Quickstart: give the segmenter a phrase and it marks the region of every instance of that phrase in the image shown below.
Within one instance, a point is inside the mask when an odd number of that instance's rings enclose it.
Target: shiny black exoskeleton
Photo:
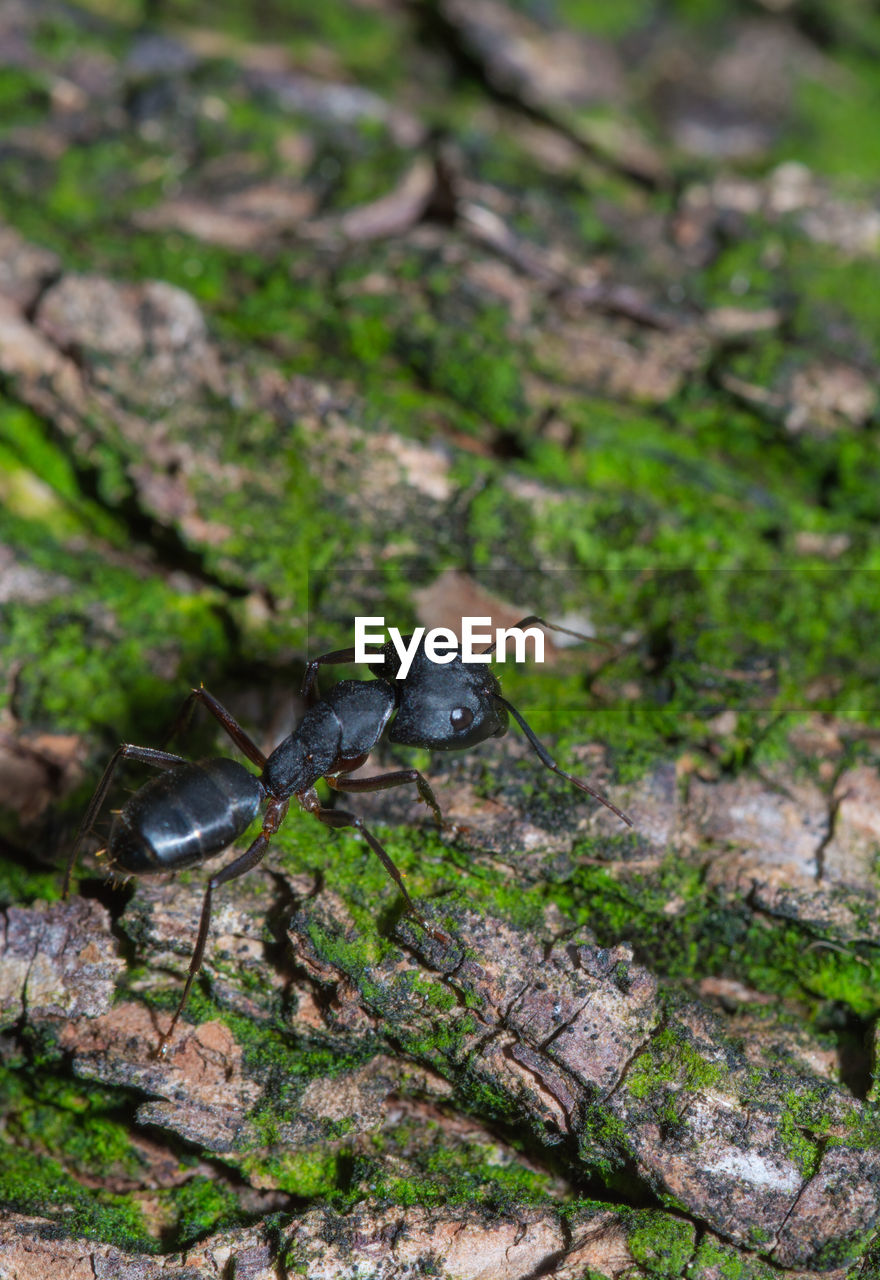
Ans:
[[[260,773],[257,777],[231,758],[217,758],[195,763],[165,751],[123,743],[114,753],[90,802],[68,862],[65,894],[81,841],[93,826],[121,759],[135,759],[164,771],[139,789],[114,817],[106,846],[112,870],[137,875],[184,869],[214,857],[239,838],[263,809],[262,831],[247,849],[207,882],[196,942],[181,1000],[159,1048],[167,1047],[201,964],[209,928],[213,891],[258,865],[285,817],[292,797],[327,826],[358,828],[400,889],[409,911],[427,930],[434,932],[415,909],[394,862],[356,814],[321,805],[314,785],[322,778],[338,792],[363,793],[414,783],[420,796],[442,824],[440,809],[426,778],[413,768],[362,778],[348,776],[364,764],[390,722],[389,742],[432,749],[466,749],[507,731],[509,714],[518,722],[545,766],[600,801],[631,826],[630,819],[590,786],[559,768],[519,713],[501,696],[499,683],[487,665],[464,663],[459,655],[446,665],[433,662],[419,649],[404,680],[399,677],[400,661],[392,644],[385,646],[375,680],[343,680],[319,698],[316,683],[319,666],[354,661],[351,648],[320,656],[308,665],[302,688],[309,708],[297,728],[266,757],[231,715],[203,686],[190,692],[174,730],[185,727],[197,702],[205,706]],[[531,616],[517,625],[537,624],[564,631]]]

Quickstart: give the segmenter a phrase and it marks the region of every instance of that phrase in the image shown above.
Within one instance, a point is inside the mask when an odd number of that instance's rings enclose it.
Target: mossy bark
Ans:
[[[0,11],[0,762],[3,1066],[0,1273],[168,1275],[733,1277],[873,1275],[880,1196],[880,1144],[872,1049],[879,1003],[877,857],[880,846],[878,415],[877,19],[870,5],[797,5],[433,2],[248,6],[10,3]],[[394,887],[361,839],[292,812],[262,867],[219,893],[203,972],[165,1058],[153,1052],[178,997],[200,909],[204,874],[113,885],[88,850],[69,903],[59,902],[60,870],[88,796],[119,740],[159,746],[190,687],[203,680],[267,750],[295,725],[306,658],[350,643],[354,614],[382,615],[403,629],[488,613],[504,626],[533,611],[600,637],[600,645],[548,648],[544,667],[498,666],[508,696],[567,769],[588,778],[635,818],[633,832],[545,769],[517,733],[462,756],[379,747],[376,767],[418,767],[432,780],[449,827],[438,832],[409,789],[351,798],[400,867],[434,934],[407,920]],[[199,718],[180,749],[195,756],[229,750]]]

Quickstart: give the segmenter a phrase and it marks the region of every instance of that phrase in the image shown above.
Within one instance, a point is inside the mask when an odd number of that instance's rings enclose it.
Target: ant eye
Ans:
[[[450,721],[453,729],[457,731],[468,728],[472,723],[474,719],[474,713],[468,708],[464,707],[460,707],[453,710],[450,715]]]

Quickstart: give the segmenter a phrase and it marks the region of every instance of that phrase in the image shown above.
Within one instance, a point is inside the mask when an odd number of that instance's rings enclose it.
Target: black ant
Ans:
[[[93,826],[120,760],[133,759],[165,771],[141,787],[114,816],[107,844],[111,870],[136,875],[179,870],[205,862],[233,844],[265,807],[262,830],[249,847],[207,882],[197,936],[182,996],[167,1032],[160,1038],[159,1053],[165,1053],[203,960],[214,891],[257,866],[285,818],[291,796],[329,828],[353,827],[360,831],[401,892],[408,912],[430,933],[442,938],[418,913],[390,856],[355,813],[322,806],[314,788],[320,778],[340,792],[365,793],[413,783],[441,826],[444,821],[430,785],[417,769],[403,769],[363,779],[347,776],[365,763],[394,715],[387,738],[393,743],[432,749],[466,749],[508,730],[508,713],[517,721],[544,765],[602,803],[631,827],[631,820],[598,791],[559,768],[517,710],[501,696],[499,683],[487,666],[464,664],[459,653],[442,666],[418,649],[405,679],[397,678],[401,660],[392,644],[384,645],[376,679],[339,681],[323,698],[318,696],[316,684],[319,666],[353,662],[353,648],[325,654],[308,663],[301,691],[309,709],[295,730],[266,757],[226,709],[203,687],[190,692],[172,732],[185,728],[197,701],[207,708],[246,757],[261,771],[257,777],[231,758],[214,758],[196,763],[165,751],[129,744],[119,745],[109,762],[89,804],[68,861],[63,892],[66,897],[80,844]],[[555,631],[566,631],[531,615],[516,625],[539,624]]]

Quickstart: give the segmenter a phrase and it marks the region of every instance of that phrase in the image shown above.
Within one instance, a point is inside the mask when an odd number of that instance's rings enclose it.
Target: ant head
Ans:
[[[407,676],[402,680],[396,679],[398,709],[388,739],[395,744],[445,750],[467,749],[492,736],[502,736],[508,728],[508,712],[495,700],[501,686],[487,666],[480,664],[464,664],[458,655],[446,664],[435,663],[420,649],[415,656]]]

